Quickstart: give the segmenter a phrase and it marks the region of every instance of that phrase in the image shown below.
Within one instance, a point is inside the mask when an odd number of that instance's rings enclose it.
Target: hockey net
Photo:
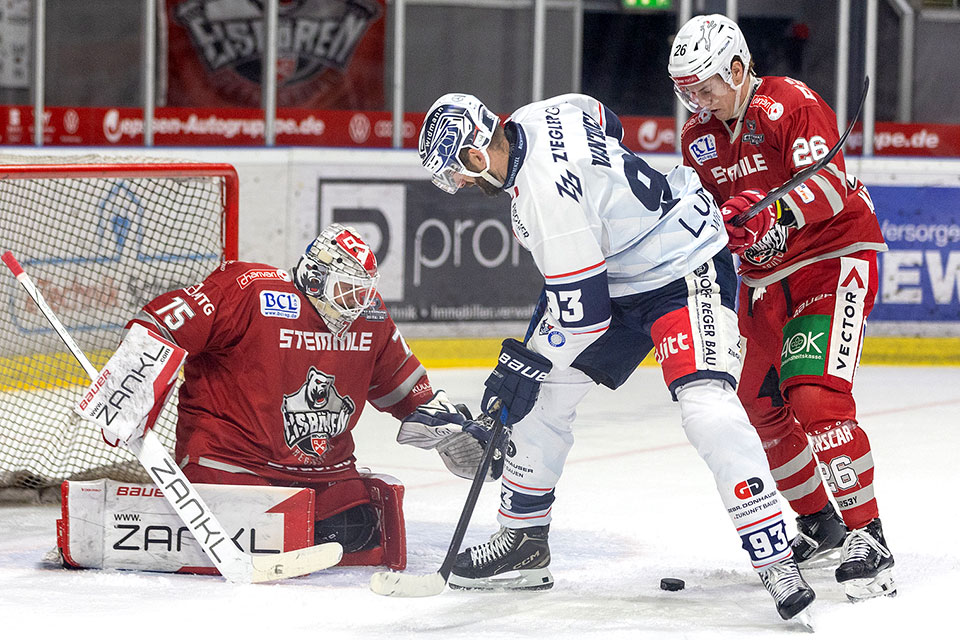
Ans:
[[[238,180],[231,165],[153,161],[55,164],[29,159],[32,164],[7,164],[0,158],[0,252],[11,250],[84,352],[99,369],[119,344],[125,323],[147,302],[163,292],[199,282],[225,259],[236,259]],[[3,307],[0,317],[0,489],[8,499],[19,490],[31,492],[58,486],[63,479],[111,478],[123,481],[148,481],[135,458],[123,449],[106,446],[97,429],[80,421],[71,409],[90,380],[10,273],[0,278]],[[173,448],[176,416],[175,393],[155,428],[165,446]]]

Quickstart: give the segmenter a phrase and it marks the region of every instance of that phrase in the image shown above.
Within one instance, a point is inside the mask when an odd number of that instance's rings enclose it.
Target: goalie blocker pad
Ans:
[[[69,481],[62,482],[62,517],[57,522],[57,541],[65,564],[77,568],[120,569],[179,573],[217,574],[218,571],[155,485],[96,480],[83,482]],[[196,484],[197,489],[239,548],[254,555],[282,553],[314,545],[314,489],[263,486]],[[372,549],[345,555],[341,565],[384,565],[400,571],[406,564],[406,541],[402,510],[403,486],[397,479],[386,475],[361,474],[380,520],[382,545]]]

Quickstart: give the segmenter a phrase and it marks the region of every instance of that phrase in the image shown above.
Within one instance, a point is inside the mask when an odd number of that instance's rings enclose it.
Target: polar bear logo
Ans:
[[[348,396],[341,395],[336,389],[334,376],[329,375],[311,366],[307,373],[305,382],[296,392],[284,396],[282,407],[285,440],[287,445],[313,457],[321,457],[327,448],[329,439],[336,437],[347,430],[350,419],[356,409],[354,401]]]

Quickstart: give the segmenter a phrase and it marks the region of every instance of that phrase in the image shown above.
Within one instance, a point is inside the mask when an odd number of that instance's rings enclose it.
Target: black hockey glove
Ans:
[[[499,419],[507,426],[511,426],[527,415],[536,403],[541,383],[552,368],[552,364],[547,358],[530,350],[516,339],[507,339],[503,341],[497,365],[485,382],[485,389],[481,403],[481,411],[492,418]]]

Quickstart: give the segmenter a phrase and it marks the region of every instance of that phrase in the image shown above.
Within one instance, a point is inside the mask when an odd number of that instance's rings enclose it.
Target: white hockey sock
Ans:
[[[718,380],[700,380],[685,385],[678,390],[677,395],[681,409],[683,427],[688,439],[713,473],[722,501],[757,570],[788,557],[790,550],[778,496],[759,437],[749,422],[734,390],[725,382]]]

